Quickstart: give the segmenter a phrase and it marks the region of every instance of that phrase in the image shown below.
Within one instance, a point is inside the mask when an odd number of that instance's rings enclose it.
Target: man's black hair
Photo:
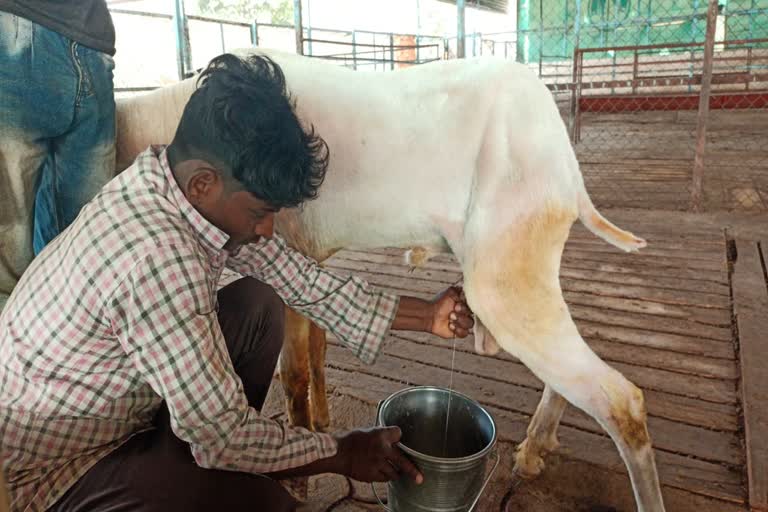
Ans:
[[[224,54],[212,60],[199,76],[196,90],[191,96],[184,110],[169,153],[172,163],[184,160],[199,159],[209,161],[228,177],[233,178],[249,192],[277,208],[297,206],[316,197],[325,176],[329,158],[328,148],[323,139],[316,135],[311,125],[305,132],[294,111],[295,105],[287,90],[283,72],[277,64],[267,57],[254,55],[243,59],[231,54]]]

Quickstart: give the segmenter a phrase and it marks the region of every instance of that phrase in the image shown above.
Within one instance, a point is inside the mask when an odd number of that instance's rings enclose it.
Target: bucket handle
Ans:
[[[490,481],[498,466],[500,461],[500,457],[498,453],[498,447],[496,446],[493,451],[492,456],[495,457],[495,462],[490,472],[486,478],[476,497],[473,501],[471,506],[467,512],[472,512],[483,494],[485,489]],[[380,506],[387,512],[394,512],[386,505],[382,501],[378,495],[373,482],[371,482],[371,488],[374,495]],[[376,424],[378,424],[378,420],[383,401],[379,401],[377,408]]]

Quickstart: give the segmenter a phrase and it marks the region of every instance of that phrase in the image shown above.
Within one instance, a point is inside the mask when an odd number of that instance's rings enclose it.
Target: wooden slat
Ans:
[[[687,271],[674,267],[640,265],[636,262],[629,266],[625,266],[608,263],[601,259],[573,258],[566,252],[561,263],[561,275],[577,278],[592,274],[593,279],[609,282],[644,285],[654,285],[665,288],[706,292],[723,295],[729,295],[727,275],[724,270],[715,272]],[[402,249],[378,249],[370,251],[363,251],[346,250],[338,253],[330,261],[340,259],[364,263],[400,266],[404,264]],[[440,280],[453,282],[460,277],[460,268],[452,256],[436,255],[420,267],[413,269],[414,275],[423,274]],[[564,269],[574,272],[573,276],[563,273]]]
[[[768,294],[759,244],[753,241],[736,241],[737,256],[733,278],[734,300],[738,327],[742,378],[741,385],[747,459],[749,502],[753,510],[768,511],[768,340]]]
[[[639,258],[657,257],[668,258],[683,258],[687,260],[715,261],[722,266],[725,262],[725,258],[722,248],[713,247],[706,250],[691,248],[692,249],[681,248],[669,248],[649,243],[649,245],[633,255]],[[597,241],[583,240],[575,238],[570,238],[566,245],[566,250],[577,250],[587,252],[592,252],[600,255],[605,254],[613,255],[616,254],[623,254],[620,250],[606,243],[597,243]]]
[[[700,280],[694,281],[671,277],[660,277],[639,275],[619,274],[608,272],[595,273],[591,270],[584,270],[570,266],[562,266],[560,270],[560,276],[567,278],[586,280],[593,280],[608,283],[625,284],[643,286],[651,286],[659,288],[686,291],[701,292],[730,297],[730,292],[727,286],[723,283],[709,282]]]
[[[716,430],[727,430],[734,431],[738,430],[736,403],[717,403],[679,395],[679,390],[673,388],[673,393],[644,388],[646,377],[642,376],[639,383],[644,390],[648,399],[648,410],[650,415]],[[461,360],[461,371],[538,390],[542,389],[542,384],[530,371],[511,355],[501,352],[496,356],[492,357],[476,355],[473,350],[474,342],[471,336],[467,340],[463,340],[458,344],[456,357]],[[400,357],[422,359],[428,350],[430,363],[449,369],[453,353],[444,340],[424,333],[398,332],[391,336],[384,348],[385,352]]]
[[[574,318],[584,336],[597,336],[607,339],[611,339],[632,344],[650,345],[678,352],[729,358],[733,357],[733,348],[730,341],[714,339],[698,336],[691,336],[689,332],[675,333],[655,329],[664,327],[666,322],[649,320],[648,325],[643,328],[638,325],[637,320],[627,320],[627,325],[622,324],[623,319],[630,314],[607,315],[594,309],[589,314],[585,314],[583,309],[575,308]],[[339,260],[333,260],[326,265],[341,275],[355,273],[375,285],[398,294],[409,294],[422,298],[428,298],[444,288],[444,284],[421,279],[409,278],[351,270],[342,265],[346,264]],[[711,327],[713,334],[711,338],[722,337],[723,329]],[[606,322],[597,321],[598,317]],[[669,318],[667,324],[673,321]]]
[[[634,299],[622,299],[568,291],[564,291],[563,295],[569,305],[591,306],[601,308],[605,311],[615,315],[621,315],[625,312],[630,313],[638,313],[644,315],[650,315],[663,319],[674,319],[677,325],[694,325],[698,324],[706,326],[708,333],[704,336],[722,340],[722,336],[711,336],[708,327],[716,327],[723,328],[731,325],[731,311],[717,308],[704,308],[686,305],[672,304],[664,304],[650,301]]]
[[[694,268],[688,268],[679,262],[647,261],[637,255],[625,255],[619,254],[621,261],[616,261],[589,253],[571,254],[572,251],[565,251],[562,260],[562,266],[578,268],[598,268],[604,272],[614,272],[625,273],[643,276],[676,277],[682,279],[698,281],[709,281],[728,284],[727,268],[723,265],[708,269]],[[337,257],[348,259],[360,259],[373,262],[377,256],[390,257],[396,259],[391,263],[398,264],[403,262],[403,249],[383,248],[364,252],[348,250],[339,253]],[[453,256],[440,254],[435,256],[425,264],[423,268],[431,270],[442,270],[452,272],[458,272],[458,266]]]
[[[561,276],[561,285],[564,290],[582,292],[598,295],[623,298],[645,300],[674,305],[690,305],[705,308],[711,308],[730,309],[730,297],[716,293],[712,293],[666,288],[598,281],[599,275],[592,279],[577,279]],[[374,272],[378,274],[388,274],[394,276],[402,276],[403,279],[446,284],[458,281],[462,275],[458,272],[451,274],[444,270],[439,274],[430,271],[417,273],[416,269],[410,273],[404,265],[382,263],[374,267],[369,263],[352,260],[341,254],[327,262],[327,265],[348,270],[352,272]]]
[[[645,346],[635,346],[607,341],[595,338],[587,338],[588,343],[602,359],[613,362],[617,361],[641,366],[663,369],[671,371],[718,379],[735,380],[739,379],[739,370],[734,360],[712,358],[700,355],[695,357],[685,356],[664,350],[660,350]]]
[[[652,433],[658,439],[655,444],[657,448],[693,456],[705,460],[735,464],[744,464],[737,435],[731,432],[717,432],[699,427],[671,421],[663,418],[651,417],[648,424]],[[542,394],[537,390],[462,371],[465,364],[473,358],[469,354],[457,354],[457,366],[453,376],[454,389],[475,397],[490,405],[522,414],[533,415]],[[450,363],[445,367],[421,363],[395,354],[397,350],[393,349],[380,355],[375,365],[361,370],[372,375],[401,379],[416,385],[441,385],[448,387],[450,380]],[[603,431],[595,421],[574,408],[569,408],[563,419],[563,424],[603,435]],[[358,364],[351,352],[338,345],[332,344],[328,346],[328,360],[331,365]],[[521,366],[507,365],[507,371],[527,371]]]
[[[622,311],[627,313],[619,316],[629,322],[643,320],[643,316],[633,316],[632,313],[674,318],[666,321],[670,328],[669,332],[679,332],[727,341],[731,341],[729,309],[708,307],[685,304],[673,304],[641,299],[617,299],[606,291],[610,285],[621,291],[623,284],[643,283],[643,287],[653,287],[651,280],[641,279],[621,279],[617,277],[614,282],[603,281],[604,275],[593,272],[583,271],[572,272],[563,268],[560,273],[564,276],[577,275],[577,279],[568,281],[585,281],[590,288],[585,292],[572,292],[570,287],[564,288],[564,295],[569,304],[598,307],[604,310]],[[387,275],[396,277],[392,284],[404,289],[421,286],[421,280],[432,291],[434,282],[446,285],[453,284],[460,280],[461,274],[457,272],[419,268],[411,269],[395,261],[389,262],[373,262],[361,259],[347,253],[341,253],[328,262],[327,266],[347,272],[374,276]],[[604,295],[592,294],[594,283],[599,283]],[[714,294],[696,295],[696,290],[688,290],[695,297],[705,300]],[[695,288],[697,284],[706,289],[709,283],[691,283],[690,288]],[[722,302],[730,302],[730,294],[722,295]],[[394,258],[381,256],[375,259]],[[667,290],[674,291],[670,286]],[[716,295],[721,295],[718,289]],[[695,323],[706,324],[701,326]]]
[[[729,286],[727,273],[723,271],[709,272],[705,274],[694,270],[669,267],[664,268],[632,265],[628,266],[618,265],[596,260],[589,260],[573,258],[566,254],[561,261],[561,268],[581,269],[601,272],[601,277],[609,282],[614,280],[613,275],[618,273],[618,277],[626,276],[631,277],[636,276],[642,279],[650,278],[673,279],[680,281],[681,285],[676,288],[681,289],[687,289],[691,286],[697,286],[701,283],[711,283],[716,285],[720,288]],[[722,294],[721,290],[708,290],[704,290]]]
[[[597,255],[593,252],[576,249],[568,249],[565,253],[575,257],[595,260],[596,259],[610,263],[614,263],[634,265],[658,265],[662,266],[720,272],[725,270],[724,264],[718,261],[686,259],[684,255],[676,256],[655,256],[653,255],[645,256],[641,253],[635,254],[631,254],[615,252],[608,252]]]

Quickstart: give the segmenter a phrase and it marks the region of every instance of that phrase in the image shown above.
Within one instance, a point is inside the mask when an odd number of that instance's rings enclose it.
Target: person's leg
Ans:
[[[195,462],[186,443],[180,440],[172,433],[168,424],[167,410],[163,409],[159,415],[157,429],[139,434],[98,463],[67,492],[48,512],[208,512],[220,510],[230,512],[287,512],[295,509],[297,503],[279,483],[264,476],[201,468]]]
[[[74,113],[71,122],[66,131],[51,141],[51,157],[43,170],[35,201],[33,250],[37,254],[76,218],[81,208],[97,194],[100,190],[114,175],[115,159],[115,105],[113,87],[114,60],[108,55],[68,40],[67,48],[71,67],[76,76],[77,89],[68,108]]]
[[[225,510],[229,512],[251,511],[278,512],[294,510],[298,503],[279,483],[264,476],[201,468],[195,463],[187,443],[178,439],[172,432],[167,409],[163,405],[155,420],[157,430],[139,434],[93,467],[49,512],[83,512],[87,511],[132,512],[157,512]],[[255,408],[260,409],[267,394],[282,343],[284,306],[271,288],[251,278],[243,278],[218,291],[219,320],[235,368],[242,381],[250,403]]]
[[[251,406],[260,411],[268,392],[283,343],[285,311],[283,302],[270,287],[252,278],[242,278],[221,289],[218,293],[219,308],[218,317],[235,370],[242,380],[245,392]]]
[[[0,311],[33,257],[33,209],[35,189],[41,169],[48,158],[50,139],[63,132],[71,122],[72,114],[68,107],[74,98],[76,85],[67,53],[67,48],[60,36],[21,17],[0,11],[0,103],[2,110],[0,117]]]

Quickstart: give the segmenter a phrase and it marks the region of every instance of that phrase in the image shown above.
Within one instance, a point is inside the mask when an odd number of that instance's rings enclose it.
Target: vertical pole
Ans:
[[[306,0],[307,6],[307,36],[309,40],[308,43],[308,54],[313,56],[312,39],[312,34],[311,11],[311,0]]]
[[[581,13],[581,0],[576,0],[576,10],[574,22],[574,56],[572,64],[572,70],[573,74],[571,88],[572,86],[570,116],[569,121],[572,140],[574,144],[577,142],[576,131],[577,102],[578,100],[576,92],[577,84],[577,75],[579,64],[580,54],[580,35]]]
[[[390,33],[389,36],[390,59],[391,63],[390,64],[390,69],[393,70],[395,69],[394,43],[394,37],[393,33]]]
[[[352,48],[353,66],[353,70],[357,70],[357,58],[356,37],[356,32],[357,31],[353,30],[352,35]]]
[[[572,82],[571,86],[570,125],[571,139],[573,144],[577,144],[577,124],[578,108],[577,108],[579,99],[580,65],[581,53],[578,47],[574,52]]]
[[[186,72],[192,69],[188,25],[183,0],[175,0],[174,5],[174,15],[173,17],[176,40],[177,58],[177,68],[180,81],[186,78]]]
[[[539,10],[540,21],[539,32],[539,69],[538,76],[542,78],[543,68],[543,58],[544,36],[544,12],[543,8],[544,0],[539,0],[540,9]]]
[[[639,66],[639,58],[638,51],[636,48],[634,51],[633,69],[632,78],[632,92],[634,95],[637,91],[637,85]]]
[[[573,23],[574,40],[573,44],[574,50],[578,50],[580,46],[581,40],[581,0],[576,0],[576,18]]]
[[[704,56],[697,122],[697,136],[693,170],[691,206],[694,212],[702,211],[703,180],[705,164],[704,155],[706,148],[706,137],[710,98],[716,23],[718,12],[718,0],[710,0],[707,18],[706,35],[704,50]]]
[[[224,29],[224,25],[223,23],[219,23],[220,29],[220,35],[221,43],[222,53],[226,53],[225,34]]]
[[[420,56],[420,43],[421,27],[420,4],[420,0],[416,0],[417,27],[417,33],[415,43],[416,41],[416,63],[419,64],[421,63]]]
[[[253,46],[258,46],[259,44],[258,27],[258,21],[254,20],[251,25],[250,29],[251,33],[251,42]]]
[[[517,24],[516,59],[518,62],[527,63],[530,61],[529,50],[529,33],[528,35],[530,12],[530,0],[518,0],[517,5]]]
[[[466,54],[465,49],[465,10],[466,0],[457,0],[457,58],[465,58]]]
[[[303,33],[302,10],[302,4],[301,0],[294,0],[294,24],[296,44],[296,53],[300,55],[304,55],[303,41],[304,41]]]

